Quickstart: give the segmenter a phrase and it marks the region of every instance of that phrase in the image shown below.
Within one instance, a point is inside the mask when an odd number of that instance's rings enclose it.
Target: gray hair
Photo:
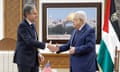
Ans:
[[[83,20],[84,23],[87,22],[87,16],[85,11],[77,11],[76,10],[75,15],[78,15],[79,18]]]
[[[25,4],[23,8],[23,14],[25,18],[26,16],[26,14],[30,14],[32,9],[36,8],[34,4]]]

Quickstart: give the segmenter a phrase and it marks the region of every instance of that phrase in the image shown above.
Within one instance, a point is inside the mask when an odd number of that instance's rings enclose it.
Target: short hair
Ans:
[[[34,4],[25,4],[23,8],[23,14],[25,18],[26,16],[26,14],[30,14],[32,10],[32,9],[36,8]]]
[[[75,15],[77,14],[79,18],[83,20],[85,24],[86,21],[87,23],[87,16],[85,11],[77,11],[76,10]]]

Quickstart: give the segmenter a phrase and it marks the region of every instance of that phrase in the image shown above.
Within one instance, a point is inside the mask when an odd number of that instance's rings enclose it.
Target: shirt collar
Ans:
[[[26,22],[27,21],[29,25],[33,24],[31,21],[26,18]]]
[[[79,31],[83,28],[85,24],[81,25],[81,27],[79,29]]]

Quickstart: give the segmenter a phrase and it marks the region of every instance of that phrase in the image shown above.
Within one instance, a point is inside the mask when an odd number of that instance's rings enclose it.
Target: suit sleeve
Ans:
[[[58,53],[69,50],[70,48],[70,43],[72,36],[75,31],[75,30],[71,33],[71,37],[69,41],[65,44],[59,47],[59,51],[56,53]]]
[[[18,29],[18,33],[24,41],[26,45],[27,44],[29,46],[30,46],[43,49],[45,48],[45,43],[40,42],[37,40],[35,40],[33,39],[28,31],[26,26],[21,24]]]
[[[82,45],[75,48],[75,54],[85,54],[90,52],[94,50],[95,50],[95,42],[96,44],[95,35],[95,30],[93,29],[89,29],[89,32],[88,30],[87,35],[85,39],[85,44]]]
[[[68,41],[66,45],[65,43],[64,45],[59,47],[59,51],[56,53],[58,53],[69,50],[70,48],[70,41]]]

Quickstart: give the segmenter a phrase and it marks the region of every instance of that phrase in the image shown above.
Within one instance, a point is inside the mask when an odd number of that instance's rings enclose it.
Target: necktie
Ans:
[[[29,25],[31,26],[32,32],[35,39],[38,39],[36,38],[36,34],[35,25],[34,24]]]
[[[36,25],[32,24],[30,25],[33,30],[35,30],[35,26]]]
[[[75,34],[73,38],[72,46],[75,46],[76,42],[78,38],[79,32],[79,30],[76,30]]]

